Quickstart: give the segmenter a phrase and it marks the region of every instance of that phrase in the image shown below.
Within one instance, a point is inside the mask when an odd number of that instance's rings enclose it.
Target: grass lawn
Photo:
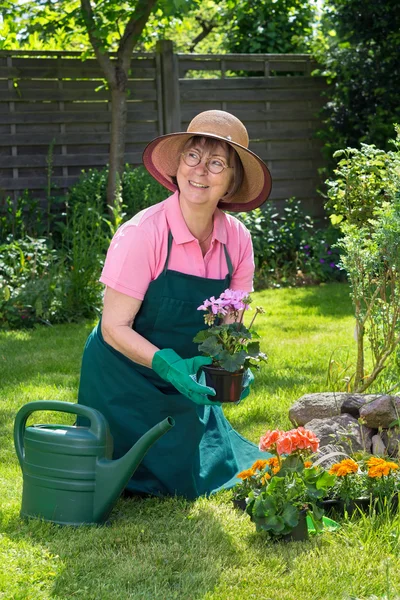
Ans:
[[[0,536],[0,598],[7,600],[71,599],[92,600],[173,600],[384,600],[400,599],[400,515],[362,516],[343,521],[341,529],[315,537],[307,542],[273,543],[256,532],[248,517],[232,508],[230,491],[192,502],[177,498],[160,500],[119,499],[108,526],[68,528],[38,521],[21,521],[19,517],[22,478],[12,443],[13,419],[18,409],[27,402],[40,399],[76,401],[81,357],[85,340],[93,324],[87,323],[51,327],[21,332],[0,332],[0,470],[1,492]],[[254,294],[254,304],[264,306],[266,314],[258,317],[257,328],[263,339],[263,349],[269,356],[269,362],[257,376],[251,395],[240,405],[227,408],[225,412],[235,428],[255,443],[266,428],[289,428],[288,407],[304,393],[329,390],[327,383],[327,368],[332,351],[349,347],[350,358],[354,358],[353,315],[346,285],[332,284],[325,286],[296,289],[268,290]],[[34,422],[72,422],[71,416],[52,413],[35,413]]]

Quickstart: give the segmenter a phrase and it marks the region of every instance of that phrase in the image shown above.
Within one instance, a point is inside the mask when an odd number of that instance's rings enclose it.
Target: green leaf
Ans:
[[[214,336],[211,336],[206,339],[203,343],[199,345],[198,349],[202,352],[209,355],[214,357],[218,356],[223,349],[222,345],[220,344]]]
[[[298,524],[300,512],[298,508],[292,504],[286,504],[285,506],[282,515],[282,517],[286,524],[290,526],[290,527],[294,527]]]
[[[206,339],[214,335],[209,329],[205,329],[207,330],[203,330],[199,331],[193,339],[193,342],[198,343],[204,342]]]
[[[250,342],[247,346],[247,355],[251,357],[257,357],[260,351],[260,343],[256,341],[252,341],[254,342]]]
[[[222,367],[223,368],[232,373],[238,371],[243,365],[246,359],[247,353],[243,350],[233,355],[229,354],[226,350],[222,350],[218,355],[218,359]]]

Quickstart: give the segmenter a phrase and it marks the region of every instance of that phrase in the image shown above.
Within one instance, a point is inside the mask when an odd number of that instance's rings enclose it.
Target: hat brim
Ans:
[[[219,208],[233,212],[239,212],[252,210],[262,205],[269,197],[272,186],[271,175],[266,165],[256,154],[239,144],[217,135],[191,131],[168,134],[155,139],[147,145],[143,153],[143,164],[148,171],[158,182],[171,191],[176,191],[177,187],[173,180],[177,173],[181,154],[186,143],[191,137],[198,136],[210,138],[229,144],[235,149],[243,165],[244,174],[242,184],[235,194],[226,201],[221,200],[218,205]]]

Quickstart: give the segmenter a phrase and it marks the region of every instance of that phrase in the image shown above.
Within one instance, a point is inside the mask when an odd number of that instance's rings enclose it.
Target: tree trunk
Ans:
[[[113,216],[112,208],[115,206],[115,201],[118,189],[118,183],[123,174],[125,149],[127,117],[127,93],[126,86],[122,84],[116,89],[111,89],[111,106],[112,110],[111,127],[110,153],[109,160],[109,170],[107,186],[107,202],[109,209],[110,215]]]

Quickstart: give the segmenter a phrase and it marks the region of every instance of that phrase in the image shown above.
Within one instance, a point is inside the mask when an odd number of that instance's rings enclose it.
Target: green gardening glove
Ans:
[[[198,405],[220,405],[220,403],[209,400],[207,396],[215,396],[216,392],[213,388],[199,384],[196,380],[196,375],[199,369],[204,365],[211,364],[212,360],[210,357],[197,356],[189,359],[182,359],[173,349],[164,349],[156,352],[153,358],[152,365],[152,369],[163,379],[169,382],[181,393]]]

